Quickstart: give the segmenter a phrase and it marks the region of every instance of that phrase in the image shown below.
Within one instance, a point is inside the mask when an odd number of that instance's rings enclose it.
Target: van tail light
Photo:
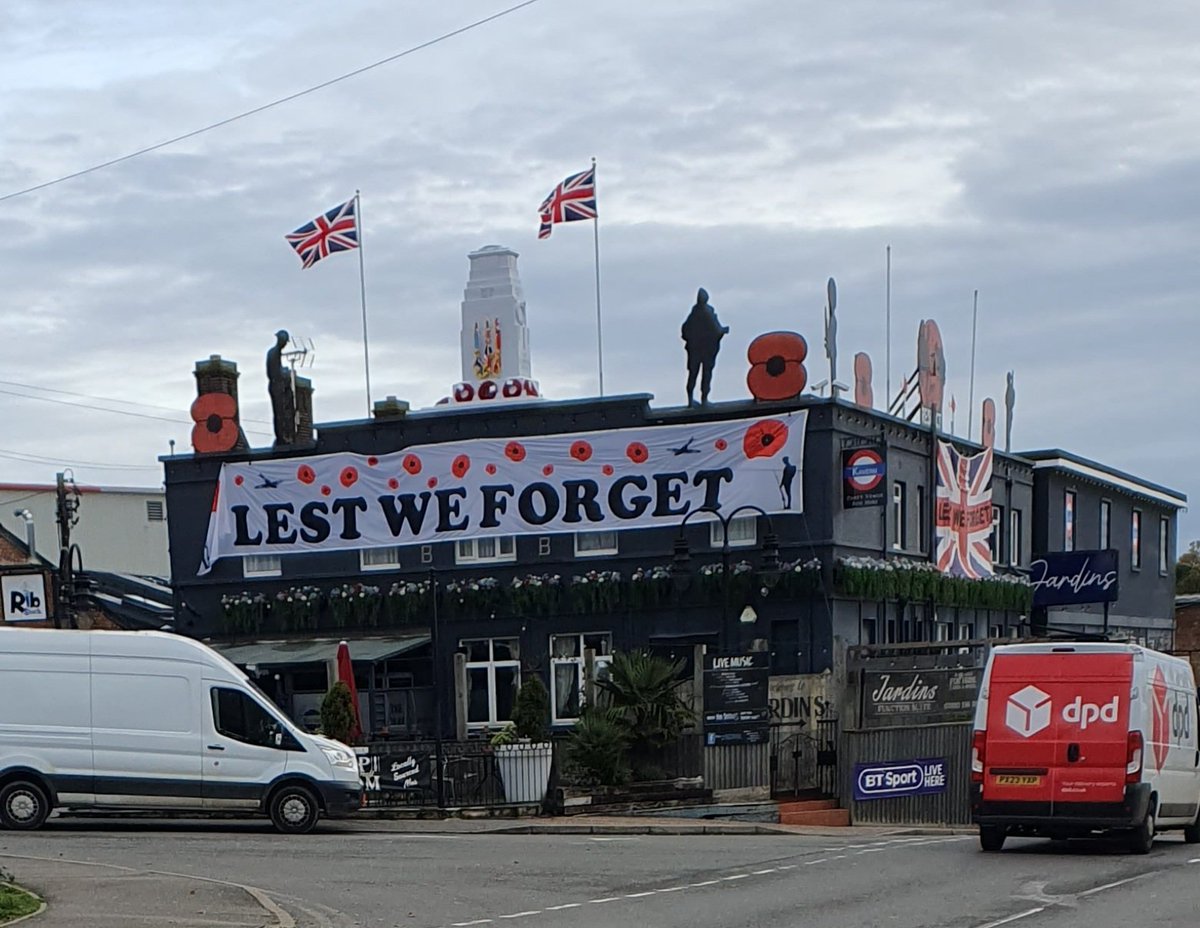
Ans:
[[[986,731],[976,730],[973,734],[972,744],[971,783],[983,784],[984,780],[984,773],[986,742]]]
[[[1144,746],[1143,737],[1140,731],[1132,731],[1128,733],[1127,750],[1126,784],[1135,784],[1141,782],[1143,762],[1143,752]]]

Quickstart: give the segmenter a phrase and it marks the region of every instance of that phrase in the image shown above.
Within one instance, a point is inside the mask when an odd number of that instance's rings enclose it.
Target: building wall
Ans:
[[[167,548],[166,493],[159,489],[109,488],[80,487],[79,522],[72,528],[72,541],[80,546],[85,570],[169,577],[170,561]],[[14,514],[14,510],[27,509],[33,514],[38,553],[52,563],[59,562],[59,542],[56,512],[56,492],[53,486],[0,485],[0,525],[23,540],[25,536],[24,520]],[[150,519],[147,503],[162,511],[163,519]]]
[[[1190,659],[1198,679],[1200,679],[1200,602],[1185,601],[1176,606],[1174,652]],[[1187,597],[1187,601],[1196,597]]]
[[[1038,468],[1035,472],[1038,506],[1043,515],[1038,522],[1035,541],[1038,553],[1065,551],[1067,492],[1075,493],[1074,550],[1087,550],[1107,547],[1101,535],[1101,501],[1110,506],[1110,546],[1119,553],[1119,600],[1110,606],[1109,628],[1139,629],[1155,633],[1146,641],[1158,647],[1169,647],[1170,631],[1173,623],[1175,551],[1177,532],[1177,510],[1146,496],[1136,495],[1120,487],[1091,480],[1070,471],[1053,468]],[[1046,618],[1049,624],[1100,630],[1103,623],[1103,606],[1094,604],[1076,607],[1053,607]],[[1135,510],[1141,514],[1141,567],[1133,566],[1131,521]],[[1160,519],[1167,524],[1167,545],[1160,545]],[[1165,564],[1159,557],[1165,551]]]

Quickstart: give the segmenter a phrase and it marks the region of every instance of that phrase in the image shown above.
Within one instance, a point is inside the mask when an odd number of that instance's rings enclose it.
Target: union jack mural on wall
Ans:
[[[993,470],[993,451],[989,448],[970,457],[961,453],[951,444],[939,440],[937,451],[935,533],[936,541],[936,563],[939,571],[956,577],[976,579],[993,575],[990,543],[992,526],[991,481]]]

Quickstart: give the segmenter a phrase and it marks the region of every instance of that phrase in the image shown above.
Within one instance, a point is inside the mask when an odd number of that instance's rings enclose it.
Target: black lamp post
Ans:
[[[729,644],[728,617],[730,578],[730,547],[728,535],[729,524],[742,512],[753,512],[767,520],[767,531],[763,540],[760,572],[771,586],[780,574],[779,544],[770,516],[760,507],[746,503],[725,514],[716,508],[704,507],[690,511],[680,523],[674,545],[674,551],[670,570],[677,587],[681,588],[691,580],[690,550],[684,532],[686,525],[693,516],[704,513],[715,517],[722,527],[721,635],[727,649]]]
[[[442,714],[443,704],[439,669],[440,663],[439,638],[438,583],[435,569],[431,567],[429,572],[431,619],[432,680],[434,695],[434,733],[436,789],[438,808],[445,808],[445,797],[443,769],[444,765],[442,731]]]

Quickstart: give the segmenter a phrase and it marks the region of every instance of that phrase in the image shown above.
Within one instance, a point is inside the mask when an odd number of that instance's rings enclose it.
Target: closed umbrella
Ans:
[[[350,741],[356,741],[362,736],[362,728],[358,697],[351,658],[348,643],[344,640],[339,643],[336,658],[338,680],[346,685],[350,691],[354,717],[354,726],[350,734]]]

